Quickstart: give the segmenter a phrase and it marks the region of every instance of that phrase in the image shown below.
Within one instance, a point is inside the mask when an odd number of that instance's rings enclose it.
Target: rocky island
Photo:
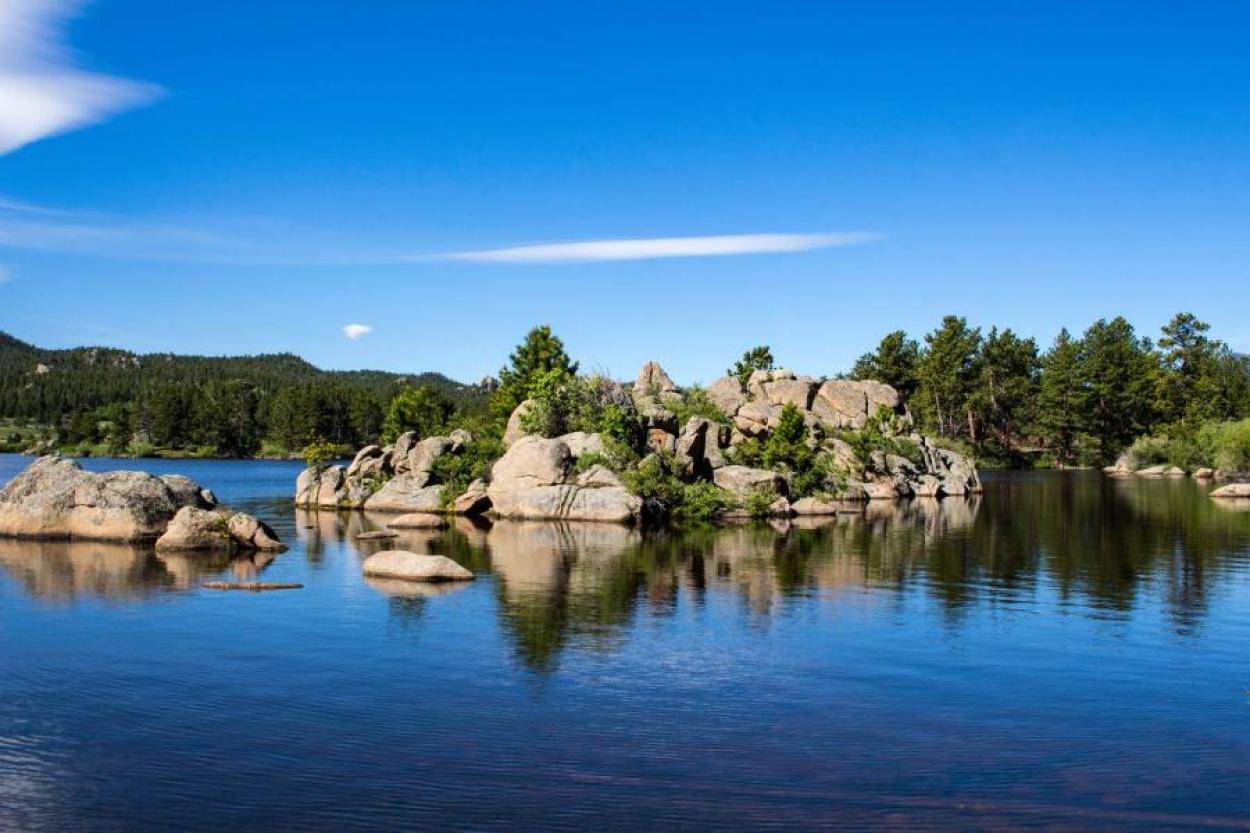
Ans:
[[[88,472],[74,461],[56,456],[40,457],[0,490],[0,537],[26,539],[99,541],[138,544],[153,544],[160,550],[277,551],[285,549],[270,527],[247,513],[233,512],[219,504],[214,493],[182,475],[154,475],[138,471]]]
[[[914,497],[959,498],[982,490],[973,460],[916,432],[909,410],[895,389],[875,381],[815,378],[776,368],[721,377],[706,388],[680,389],[657,362],[646,363],[631,387],[600,377],[560,377],[536,386],[536,394],[515,406],[503,434],[501,453],[482,476],[463,484],[441,473],[463,471],[454,458],[474,453],[475,437],[464,428],[425,438],[409,430],[389,444],[362,447],[349,465],[312,465],[297,479],[295,501],[301,507],[407,513],[490,515],[503,518],[631,522],[694,515],[710,518],[815,515],[857,510],[866,501]]]

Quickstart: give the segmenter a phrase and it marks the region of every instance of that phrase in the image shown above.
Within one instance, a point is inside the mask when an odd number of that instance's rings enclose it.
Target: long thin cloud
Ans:
[[[64,20],[76,11],[78,3],[70,0],[3,0],[0,4],[0,156],[41,139],[102,121],[120,111],[148,103],[160,95],[160,87],[88,72],[74,67],[62,42]]]
[[[554,263],[620,261],[671,258],[723,256],[796,252],[860,244],[880,239],[880,235],[868,232],[810,234],[749,234],[693,237],[610,239],[534,245],[439,254],[433,259],[484,263]]]

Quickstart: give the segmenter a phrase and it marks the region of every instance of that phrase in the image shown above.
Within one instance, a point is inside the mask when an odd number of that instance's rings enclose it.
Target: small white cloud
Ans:
[[[62,42],[63,21],[80,5],[72,0],[3,0],[0,4],[0,156],[37,140],[102,121],[117,112],[148,103],[161,95],[160,87],[87,72],[74,67]]]
[[[357,323],[350,323],[342,328],[343,333],[349,340],[356,340],[372,332],[373,327],[369,325]]]
[[[475,251],[456,252],[439,255],[435,259],[486,263],[542,263],[616,261],[666,258],[722,256],[794,252],[858,244],[880,239],[880,235],[867,232],[809,234],[753,234],[689,237],[626,239],[610,239],[565,243],[531,245]]]

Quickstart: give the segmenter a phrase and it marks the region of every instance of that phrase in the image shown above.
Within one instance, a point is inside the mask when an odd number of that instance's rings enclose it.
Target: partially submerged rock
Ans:
[[[76,539],[127,542],[153,541],[160,536],[181,508],[211,509],[215,502],[212,494],[184,476],[159,477],[142,472],[124,471],[101,473],[84,471],[75,461],[50,455],[35,461],[0,491],[0,536],[24,538]]]
[[[1233,483],[1221,487],[1210,493],[1210,497],[1218,499],[1250,499],[1250,483]]]
[[[418,512],[400,515],[389,522],[388,527],[395,529],[442,529],[448,526],[448,522],[439,514]]]
[[[164,533],[156,542],[157,551],[193,550],[202,551],[281,551],[286,549],[270,527],[247,513],[228,513],[187,506],[178,511]]]
[[[473,580],[473,573],[445,556],[420,554],[402,550],[389,550],[369,556],[363,563],[362,568],[366,576],[415,581],[436,582]]]

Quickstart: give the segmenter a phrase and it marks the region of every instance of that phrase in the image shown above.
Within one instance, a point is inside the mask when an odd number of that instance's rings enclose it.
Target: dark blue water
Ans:
[[[0,542],[0,829],[56,831],[518,829],[1250,829],[1250,513],[1221,509],[1190,481],[1114,481],[1089,472],[990,476],[980,501],[875,506],[868,516],[829,523],[643,535],[613,526],[500,525],[401,538],[400,546],[448,554],[480,574],[472,585],[438,591],[363,580],[359,561],[374,549],[353,537],[380,520],[353,515],[295,513],[288,502],[297,463],[91,460],[88,467],[136,467],[185,473],[269,521],[292,547],[271,562],[159,556],[147,549],[103,545]],[[302,582],[305,589],[264,594],[222,593],[198,585],[222,575]],[[30,460],[0,456],[0,482]]]

